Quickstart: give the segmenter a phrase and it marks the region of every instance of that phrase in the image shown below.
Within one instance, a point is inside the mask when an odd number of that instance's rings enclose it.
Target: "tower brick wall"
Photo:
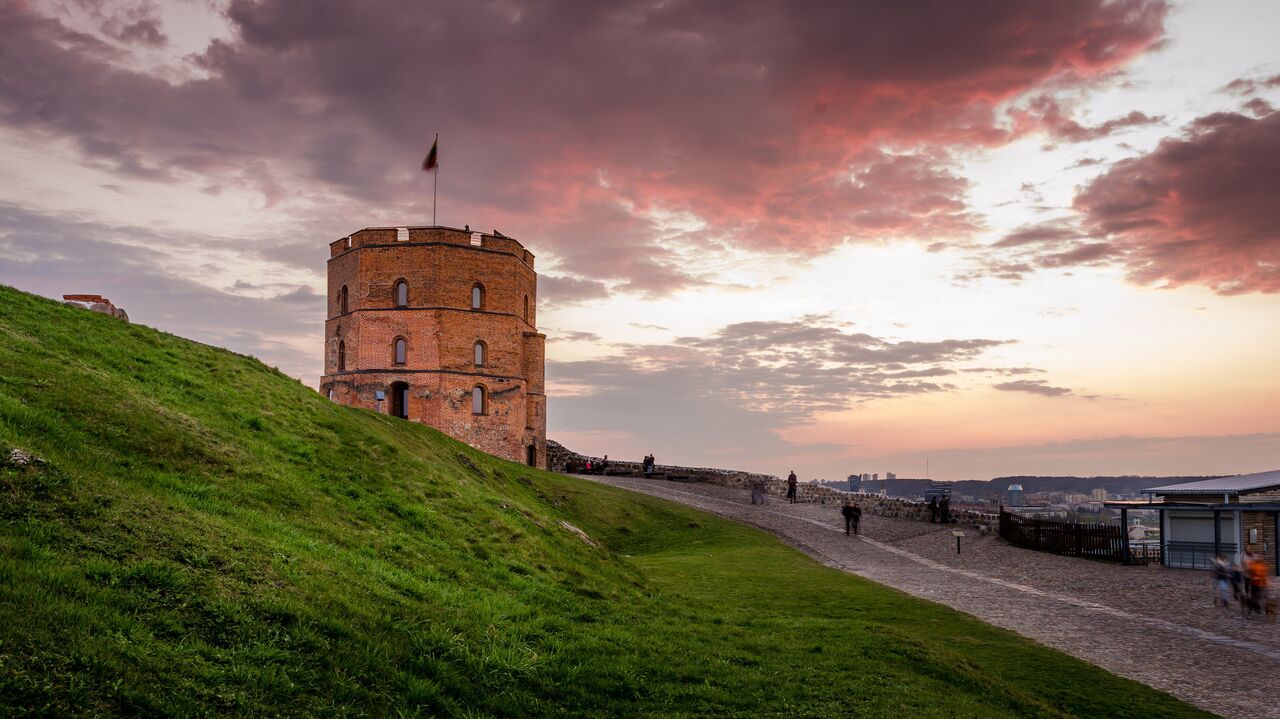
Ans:
[[[320,391],[340,403],[398,415],[402,406],[408,420],[426,423],[485,452],[514,461],[546,467],[544,364],[545,336],[536,330],[536,279],[532,254],[513,238],[443,227],[367,228],[332,243],[328,271],[328,313],[325,328],[325,369]],[[483,414],[473,414],[472,390],[483,387],[485,402]],[[400,307],[396,286],[403,281],[407,287],[407,301]],[[396,362],[396,342],[405,342],[404,362]],[[481,307],[472,308],[472,292],[481,287]],[[476,364],[476,343],[483,343],[483,363]],[[397,391],[407,386],[407,400]]]

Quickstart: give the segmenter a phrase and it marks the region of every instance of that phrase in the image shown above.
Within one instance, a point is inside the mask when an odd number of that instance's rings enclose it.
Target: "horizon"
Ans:
[[[108,297],[135,322],[259,358],[315,389],[321,373],[327,245],[360,227],[434,224],[503,232],[538,256],[539,330],[547,336],[547,436],[580,453],[629,459],[653,452],[660,462],[839,481],[855,471],[952,482],[1014,476],[1227,476],[1280,468],[1280,336],[1280,207],[1280,56],[1273,42],[1280,4],[1261,2],[992,2],[936,7],[932,16],[869,2],[801,11],[776,1],[700,9],[679,3],[573,6],[315,4],[301,15],[279,0],[218,2],[0,3],[0,53],[15,71],[0,77],[0,282],[34,294],[95,293]],[[439,174],[428,179],[420,165],[439,132]]]

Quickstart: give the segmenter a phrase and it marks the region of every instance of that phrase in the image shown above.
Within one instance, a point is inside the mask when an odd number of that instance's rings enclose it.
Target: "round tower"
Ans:
[[[328,269],[328,311],[325,329],[325,372],[319,389],[333,401],[428,424],[489,454],[539,467],[546,468],[544,365],[544,335],[536,331],[536,278],[533,255],[512,237],[435,226],[363,229],[332,243]]]

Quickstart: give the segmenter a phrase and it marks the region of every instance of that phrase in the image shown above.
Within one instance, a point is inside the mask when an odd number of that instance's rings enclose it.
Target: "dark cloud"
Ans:
[[[1156,283],[1170,287],[1192,284],[1206,285],[1220,294],[1280,292],[1280,214],[1276,202],[1276,188],[1280,186],[1280,111],[1257,117],[1218,112],[1195,120],[1180,136],[1164,139],[1151,153],[1119,162],[1079,191],[1073,206],[1083,214],[1085,229],[1092,235],[1111,244],[1113,257],[1127,268],[1130,279],[1143,285]]]
[[[124,25],[114,36],[127,43],[135,43],[158,48],[168,44],[168,38],[161,29],[159,21],[153,18],[143,18]]]
[[[570,391],[557,392],[555,426],[568,433],[586,433],[604,426],[698,461],[715,464],[710,458],[739,457],[744,462],[787,453],[820,453],[840,447],[797,446],[782,439],[778,431],[811,420],[818,412],[846,410],[858,401],[954,390],[955,385],[931,380],[956,374],[958,366],[1005,342],[985,339],[948,339],[936,341],[895,341],[849,331],[821,316],[808,316],[795,321],[746,322],[728,325],[703,337],[681,337],[662,345],[623,345],[616,356],[573,362],[548,361],[547,382]]]
[[[1033,243],[1060,242],[1079,238],[1083,235],[1078,229],[1067,223],[1058,221],[1023,227],[1007,235],[994,245],[999,248],[1020,246]]]
[[[947,238],[972,231],[979,221],[964,206],[965,182],[949,169],[948,145],[1004,143],[1012,137],[1000,107],[1030,92],[1087,86],[1161,41],[1166,4],[1157,0],[1033,4],[1009,0],[936,4],[924,23],[917,8],[867,0],[803,8],[777,0],[707,5],[650,0],[619,3],[455,3],[416,5],[388,0],[364,3],[233,0],[226,13],[234,32],[195,57],[192,77],[178,80],[129,69],[115,44],[71,29],[25,2],[0,4],[0,65],[23,70],[0,74],[0,123],[42,139],[67,137],[96,165],[136,178],[258,191],[267,205],[290,201],[321,209],[326,237],[343,235],[372,204],[419,218],[430,208],[420,175],[411,174],[433,131],[441,132],[441,221],[510,227],[535,250],[550,250],[569,276],[613,283],[618,291],[662,295],[710,281],[672,255],[670,248],[741,246],[817,253],[850,239],[893,237]],[[150,17],[130,17],[103,32],[149,46],[163,43],[163,31]],[[673,233],[649,220],[655,211],[697,218],[716,231],[714,238]]]
[[[560,331],[548,330],[547,342],[559,342],[563,341],[574,342],[597,342],[602,339],[598,334],[584,331]]]
[[[1264,78],[1239,78],[1222,87],[1222,91],[1232,94],[1241,95],[1247,95],[1269,89],[1280,88],[1280,73]]]
[[[1071,389],[1049,385],[1045,380],[1017,380],[998,384],[992,386],[997,390],[1028,393],[1042,395],[1048,397],[1060,397],[1074,394]]]
[[[1256,116],[1262,116],[1270,114],[1274,111],[1274,107],[1268,102],[1260,98],[1254,98],[1242,104],[1242,109],[1246,110],[1250,113]]]
[[[541,303],[552,305],[559,305],[607,298],[609,294],[607,285],[603,282],[572,277],[543,274],[538,275],[538,296]]]
[[[1081,266],[1100,266],[1109,264],[1123,257],[1123,252],[1110,243],[1093,241],[1080,225],[1079,218],[1055,219],[1017,229],[993,244],[971,254],[971,267],[958,275],[961,281],[971,281],[985,277],[1016,281],[1040,270]]]
[[[1124,115],[1093,126],[1084,126],[1070,116],[1070,111],[1057,99],[1048,95],[1042,95],[1032,99],[1025,108],[1015,111],[1015,118],[1021,132],[1040,130],[1046,133],[1051,140],[1073,143],[1084,142],[1107,137],[1125,129],[1159,123],[1164,119],[1160,116],[1151,116],[1136,110]]]
[[[749,411],[770,413],[778,425],[810,418],[816,412],[848,408],[851,401],[948,390],[953,386],[920,380],[955,374],[955,370],[944,365],[967,361],[1005,341],[981,339],[922,341],[892,341],[807,321],[746,322],[727,326],[705,337],[680,337],[665,345],[625,345],[618,356],[588,361],[555,363],[548,377],[602,394],[653,391],[677,400],[684,392],[686,401],[708,397]]]

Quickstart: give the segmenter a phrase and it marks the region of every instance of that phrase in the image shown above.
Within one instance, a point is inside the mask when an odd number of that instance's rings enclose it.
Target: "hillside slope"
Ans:
[[[0,287],[0,451],[19,447],[44,463],[0,468],[0,716],[264,716],[638,716],[1200,716],[1185,704],[962,616],[817,565],[766,535],[670,504],[522,467],[481,454],[426,427],[339,406],[256,360]],[[564,524],[585,530],[590,544]]]

